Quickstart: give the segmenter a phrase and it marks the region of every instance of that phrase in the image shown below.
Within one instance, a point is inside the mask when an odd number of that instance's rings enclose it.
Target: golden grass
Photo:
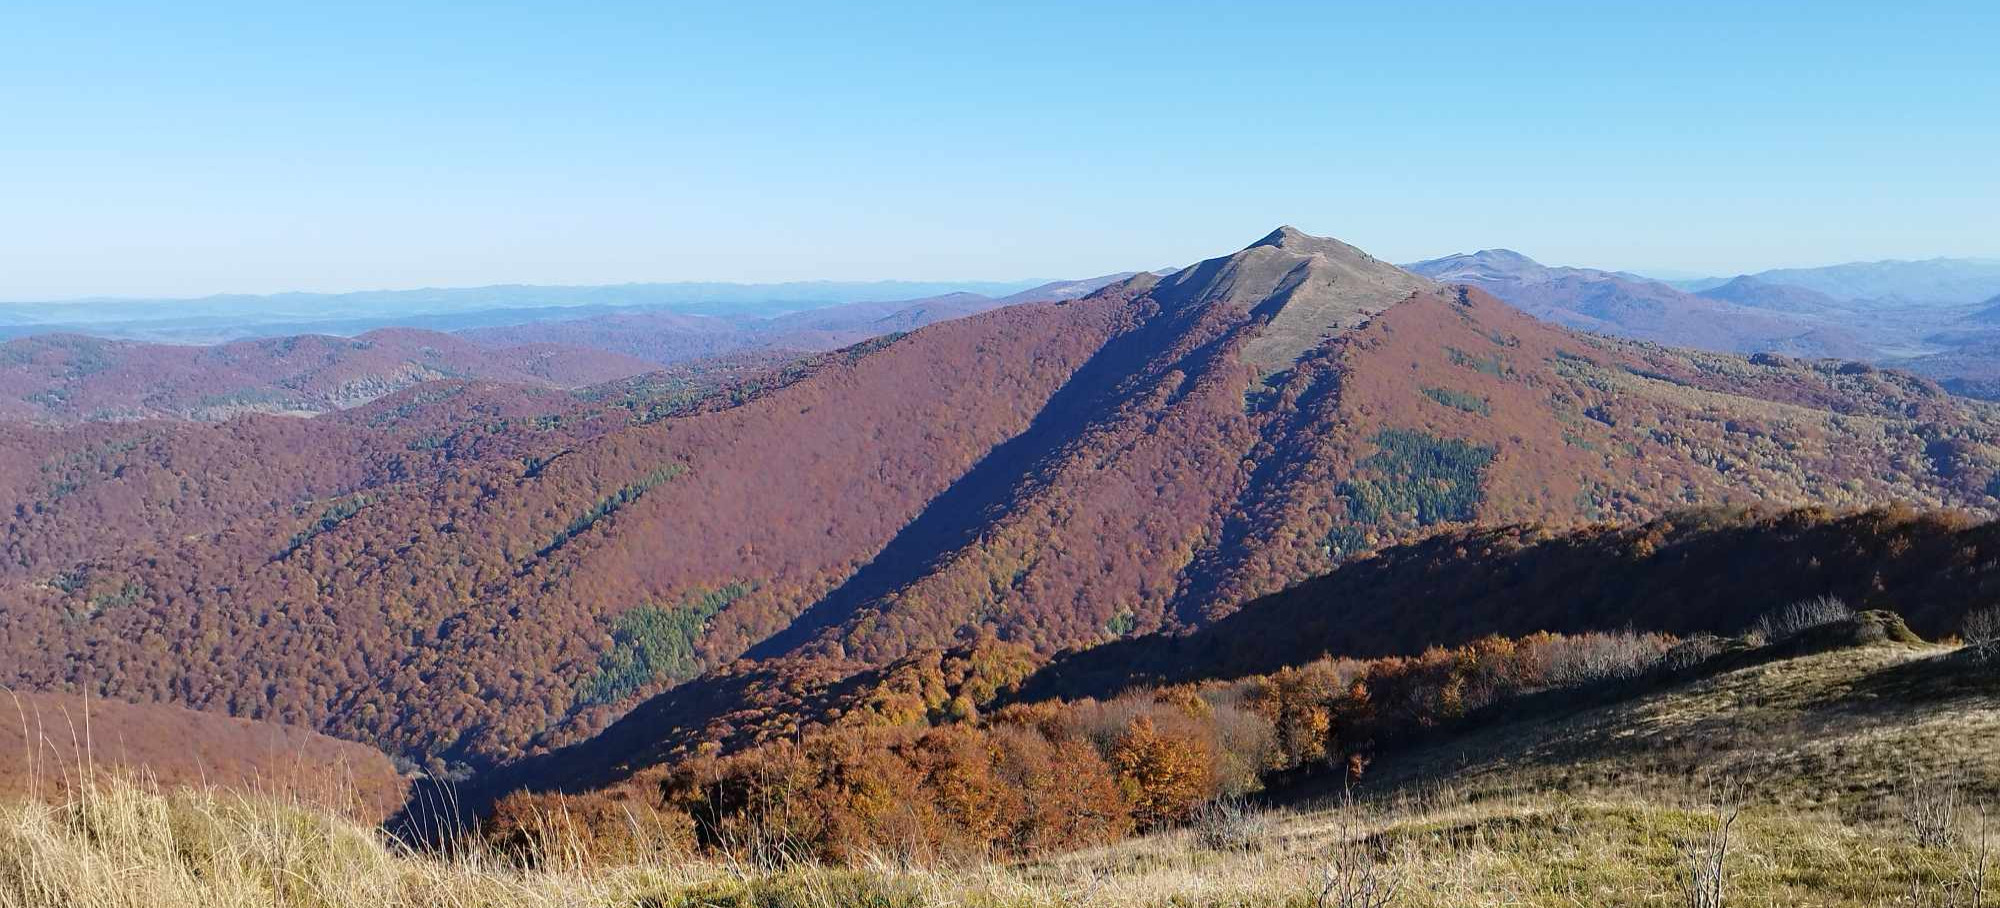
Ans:
[[[1910,779],[1952,780],[1978,798],[2000,801],[2000,672],[1978,670],[1961,650],[1927,645],[1876,644],[1750,666],[1614,704],[1576,710],[1545,710],[1502,721],[1389,762],[1380,784],[1393,787],[1447,777],[1480,798],[1549,792],[1635,791],[1657,779],[1728,778],[1752,791],[1765,804],[1806,812],[1823,810],[1881,818],[1895,814],[1900,790]]]
[[[1368,872],[1397,886],[1392,905],[1404,908],[1694,906],[1683,890],[1694,844],[1717,824],[1716,781],[1742,809],[1723,862],[1725,906],[2000,906],[1992,884],[1980,904],[1970,894],[1982,867],[1993,873],[1988,822],[2000,777],[2000,678],[1968,671],[1947,648],[1890,645],[1848,650],[1747,667],[1617,704],[1524,715],[1400,758],[1402,768],[1370,778],[1375,800],[1274,808],[1248,823],[1247,847],[1204,847],[1247,837],[1184,830],[1020,864],[924,867],[883,860],[843,869],[804,865],[759,868],[695,857],[602,867],[577,858],[582,849],[554,847],[527,870],[480,850],[449,855],[411,852],[366,825],[301,800],[156,785],[97,773],[60,804],[0,803],[0,908],[264,908],[561,908],[589,906],[632,908],[918,908],[1298,906],[1345,908],[1325,896],[1329,871]],[[1947,786],[1957,793],[1947,841],[1921,842],[1904,809],[1913,799],[1936,804]]]
[[[1352,841],[1399,890],[1394,906],[1680,906],[1681,843],[1715,822],[1706,809],[1626,796],[1536,796],[1482,801],[1447,792],[1390,805],[1326,806],[1276,811],[1248,851],[1205,851],[1192,831],[1141,838],[1112,847],[1017,865],[920,868],[881,863],[848,870],[807,866],[760,869],[704,860],[611,867],[549,867],[527,871],[476,853],[445,857],[415,854],[386,843],[376,831],[320,810],[213,791],[159,789],[108,779],[61,806],[18,802],[0,809],[0,906],[11,908],[274,906],[325,908],[630,906],[634,908],[902,906],[1314,906],[1341,844]],[[1913,880],[1931,892],[1962,879],[1976,861],[1969,814],[1960,818],[1968,836],[1951,848],[1924,849],[1893,823],[1853,822],[1832,814],[1753,806],[1745,810],[1727,866],[1729,905],[1880,906],[1903,900]]]

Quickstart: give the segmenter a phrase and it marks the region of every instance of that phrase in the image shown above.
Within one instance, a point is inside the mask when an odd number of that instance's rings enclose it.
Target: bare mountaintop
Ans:
[[[1356,248],[1334,239],[1311,236],[1285,225],[1233,255],[1201,262],[1161,279],[1151,294],[1169,304],[1223,305],[1242,309],[1264,320],[1264,327],[1245,347],[1243,359],[1264,372],[1281,371],[1323,341],[1357,325],[1396,302],[1435,286],[1432,282],[1377,259]]]

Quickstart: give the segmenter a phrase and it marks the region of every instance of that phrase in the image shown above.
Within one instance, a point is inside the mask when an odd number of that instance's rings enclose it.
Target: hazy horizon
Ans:
[[[107,294],[38,299],[0,299],[0,305],[86,305],[96,303],[154,303],[197,302],[231,298],[328,297],[533,288],[538,289],[610,289],[622,287],[688,287],[707,286],[740,288],[829,286],[858,288],[875,285],[892,290],[899,284],[919,289],[911,291],[923,297],[948,292],[941,287],[965,288],[961,292],[997,294],[1042,284],[1141,270],[1170,270],[1184,265],[1153,268],[1116,268],[1084,274],[968,278],[909,279],[896,276],[848,279],[810,278],[774,281],[686,278],[605,282],[543,283],[480,283],[459,285],[363,286],[344,289],[293,288],[267,291],[227,291],[190,295]],[[1525,251],[1505,246],[1487,246],[1418,257],[1393,259],[1396,263],[1405,264],[1504,249],[1522,254],[1545,266],[1595,269],[1665,282],[1724,279],[1770,271],[1825,268],[1839,266],[1952,261],[1985,264],[2000,263],[2000,256],[1930,256],[1918,258],[1872,258],[1799,264],[1777,264],[1725,273],[1672,268],[1633,267],[1548,260]]]

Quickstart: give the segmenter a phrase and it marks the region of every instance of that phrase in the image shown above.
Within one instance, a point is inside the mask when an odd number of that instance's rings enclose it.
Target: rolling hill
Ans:
[[[960,291],[926,298],[878,302],[852,302],[769,316],[734,315],[707,316],[670,312],[623,313],[557,322],[469,329],[459,334],[481,345],[507,347],[541,342],[610,351],[661,364],[674,364],[727,355],[783,356],[834,349],[877,337],[1012,304],[1074,299],[1132,276],[1128,273],[1081,280],[1053,282],[999,297]]]
[[[1475,288],[1437,285],[1340,243],[1281,229],[1243,249],[1166,275],[1139,274],[1077,299],[1003,307],[762,370],[630,384],[583,396],[477,382],[430,382],[318,420],[246,416],[219,424],[145,422],[65,428],[0,427],[0,680],[28,689],[93,693],[302,725],[462,775],[585,740],[650,698],[643,740],[679,740],[796,675],[842,680],[984,632],[1037,660],[1133,635],[1207,628],[1246,602],[1390,545],[1460,523],[1639,521],[1697,504],[1914,504],[1989,510],[1996,465],[1994,412],[1906,375],[1854,364],[1698,353],[1575,333],[1537,320]]]
[[[1763,283],[1797,287],[1842,301],[1894,302],[1940,306],[1967,305],[2000,294],[2000,260],[1971,258],[1937,258],[1925,260],[1888,260],[1846,263],[1824,267],[1772,269],[1747,276]],[[1719,286],[1724,279],[1713,279],[1701,283]]]
[[[920,299],[848,303],[768,316],[742,314],[704,315],[658,309],[474,328],[451,334],[407,328],[376,329],[351,338],[311,334],[198,346],[120,341],[79,334],[38,334],[0,344],[0,418],[59,423],[160,418],[216,421],[248,412],[305,415],[350,408],[425,382],[461,379],[565,390],[607,384],[671,366],[699,363],[694,370],[743,372],[775,368],[794,359],[1006,305],[1076,298],[1131,275],[1121,274],[1077,281],[1052,282],[1000,297],[961,292]],[[601,398],[618,392],[609,387],[585,395]]]
[[[312,414],[352,407],[427,381],[467,378],[561,389],[596,384],[649,371],[652,365],[621,355],[539,342],[498,349],[483,348],[451,335],[411,329],[381,329],[352,338],[311,335],[236,342],[206,347],[115,341],[77,335],[37,335],[0,344],[0,419],[64,422],[166,418],[216,420],[251,412]]]
[[[1718,300],[1747,307],[1810,316],[1821,315],[1854,308],[1843,301],[1803,287],[1777,283],[1751,276],[1739,276],[1722,285],[1700,291],[1696,295],[1707,299]]]
[[[1732,284],[1697,295],[1633,275],[1589,269],[1546,266],[1511,250],[1499,249],[1444,257],[1407,265],[1409,270],[1440,281],[1475,285],[1539,318],[1577,329],[1707,350],[1744,353],[1771,352],[1810,357],[1866,357],[1871,349],[1844,327],[1820,318],[1824,313],[1810,306],[1780,304],[1773,293],[1753,294],[1750,285]]]
[[[76,788],[108,776],[144,777],[161,786],[213,787],[312,804],[369,822],[379,822],[402,806],[408,786],[387,757],[369,747],[294,728],[158,704],[146,705],[54,694],[0,691],[0,798],[74,798]]]

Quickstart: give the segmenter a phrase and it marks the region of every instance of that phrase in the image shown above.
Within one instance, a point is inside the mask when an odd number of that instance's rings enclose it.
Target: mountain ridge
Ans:
[[[1986,510],[1999,464],[1994,413],[1904,374],[1833,362],[1755,361],[1576,333],[1537,320],[1474,287],[1426,285],[1340,243],[1298,251],[1258,243],[1166,276],[1140,274],[1074,299],[1003,307],[807,358],[721,387],[628,383],[590,395],[533,395],[478,382],[430,382],[321,419],[0,427],[0,660],[12,683],[271,718],[370,743],[449,776],[487,769],[582,741],[662,694],[724,691],[699,713],[655,712],[660,740],[717,722],[752,721],[762,706],[729,696],[782,689],[785,676],[831,678],[987,633],[1040,658],[1137,634],[1209,626],[1248,601],[1392,544],[1463,523],[1637,521],[1694,503],[1795,502],[1859,507],[1891,500]]]

